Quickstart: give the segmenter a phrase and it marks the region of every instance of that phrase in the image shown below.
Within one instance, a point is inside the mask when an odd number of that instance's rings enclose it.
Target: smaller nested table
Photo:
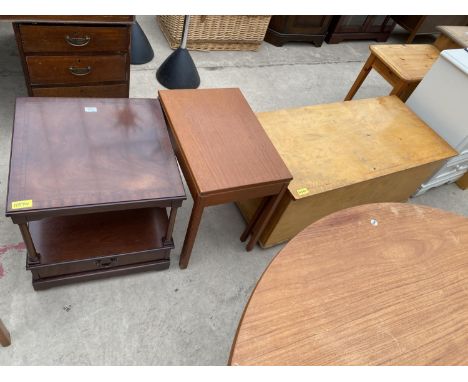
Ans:
[[[290,241],[271,263],[258,283],[244,311],[232,349],[230,365],[464,365],[468,364],[468,219],[445,211],[417,205],[389,203],[358,206],[332,214],[311,225]]]
[[[158,100],[144,99],[41,98],[17,98],[15,112],[6,213],[20,229],[27,249],[27,269],[32,271],[34,289],[41,289],[74,281],[94,279],[144,270],[157,270],[169,268],[169,252],[174,247],[172,235],[177,209],[186,197],[180,174]],[[169,218],[165,209],[170,208]]]
[[[169,90],[159,91],[160,100],[168,122],[179,162],[194,200],[194,204],[179,262],[181,268],[187,267],[204,208],[208,206],[254,198],[264,198],[241,237],[242,242],[251,236],[246,250],[251,250],[256,243],[287,188],[292,176],[239,89],[226,89]]]

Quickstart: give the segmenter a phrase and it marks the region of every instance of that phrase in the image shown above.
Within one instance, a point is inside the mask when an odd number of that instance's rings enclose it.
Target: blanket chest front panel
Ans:
[[[288,191],[279,205],[260,239],[261,246],[267,248],[289,240],[312,223],[334,212],[347,208],[363,204],[385,202],[404,202],[412,195],[422,182],[428,178],[442,166],[445,161],[436,161],[428,164],[351,185],[300,199],[295,199],[293,195]],[[240,210],[246,221],[250,220],[260,201],[259,199],[241,201],[237,203]]]

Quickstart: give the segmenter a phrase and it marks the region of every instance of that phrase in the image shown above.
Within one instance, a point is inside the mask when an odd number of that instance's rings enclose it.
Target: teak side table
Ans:
[[[19,226],[27,249],[27,269],[32,271],[34,289],[41,289],[74,281],[100,278],[144,270],[166,269],[170,265],[169,252],[174,247],[172,235],[177,209],[186,197],[180,174],[160,106],[157,100],[141,99],[49,98],[17,98],[12,143],[6,214]],[[165,208],[170,208],[169,219]]]
[[[468,219],[448,212],[423,206],[397,203],[363,205],[339,211],[320,220],[306,228],[288,243],[269,265],[256,286],[242,316],[233,346],[229,363],[233,365],[466,365],[468,361],[468,300]]]
[[[292,178],[291,174],[268,137],[239,89],[202,89],[200,90],[159,90],[160,101],[167,119],[176,149],[176,154],[194,200],[194,204],[179,263],[181,268],[187,267],[204,208],[208,206],[254,198],[263,198],[253,217],[240,238],[244,241],[251,235],[247,250],[252,250]]]

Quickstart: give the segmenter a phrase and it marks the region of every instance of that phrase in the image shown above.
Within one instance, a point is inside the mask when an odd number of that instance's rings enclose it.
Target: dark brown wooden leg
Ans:
[[[414,30],[410,32],[410,34],[407,39],[406,42],[406,44],[411,44],[413,41],[416,35],[417,31],[415,28]]]
[[[23,239],[24,242],[27,249],[28,257],[28,261],[30,264],[35,263],[40,263],[40,260],[39,255],[36,251],[34,244],[31,237],[27,223],[20,223],[19,226]]]
[[[176,216],[178,207],[171,207],[171,209],[166,234],[163,240],[163,244],[166,245],[170,245],[172,241],[172,235]]]
[[[369,57],[365,63],[363,67],[351,88],[343,101],[347,101],[352,99],[364,81],[372,68],[372,66],[375,60],[375,56],[371,53]]]
[[[183,246],[180,257],[179,266],[182,270],[183,269],[187,268],[190,258],[192,250],[198,230],[204,208],[203,201],[199,198],[194,199],[194,203],[187,230]]]
[[[11,343],[11,339],[9,331],[7,329],[3,323],[1,319],[0,320],[0,344],[5,347],[9,346]]]
[[[250,220],[240,238],[241,242],[245,242],[251,233],[253,228],[257,222],[266,204],[270,197],[263,197],[261,201],[256,210],[254,214]]]
[[[251,238],[246,247],[246,251],[251,251],[258,241],[261,235],[273,213],[286,191],[288,185],[284,185],[280,192],[276,196],[271,196],[263,209],[262,208],[261,214],[252,230]]]

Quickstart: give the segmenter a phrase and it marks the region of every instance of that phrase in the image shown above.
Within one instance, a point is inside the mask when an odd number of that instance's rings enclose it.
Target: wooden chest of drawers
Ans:
[[[110,16],[103,19],[81,16],[64,20],[58,19],[31,21],[18,21],[13,23],[28,90],[29,96],[84,97],[129,97],[130,60],[130,38],[131,24],[134,20],[134,16],[122,17],[116,17]]]

